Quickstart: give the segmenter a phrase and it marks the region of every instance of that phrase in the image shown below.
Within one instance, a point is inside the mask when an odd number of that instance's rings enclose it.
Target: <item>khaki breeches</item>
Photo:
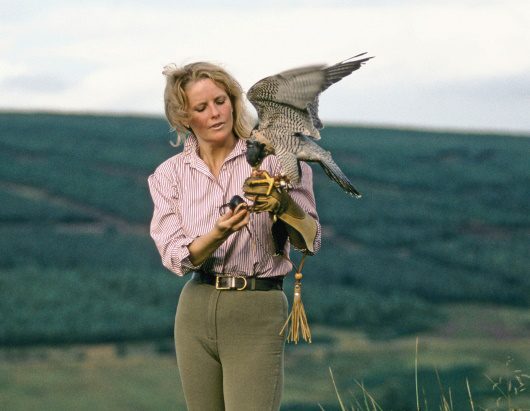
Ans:
[[[280,290],[260,291],[226,291],[216,290],[214,286],[200,283],[197,279],[191,278],[183,288],[178,304],[175,323],[175,342],[178,366],[188,411],[274,411],[279,410],[283,388],[284,338],[279,333],[287,317],[288,305],[284,292]]]

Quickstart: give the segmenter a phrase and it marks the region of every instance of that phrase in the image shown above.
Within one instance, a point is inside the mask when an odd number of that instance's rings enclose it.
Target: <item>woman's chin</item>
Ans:
[[[222,145],[233,142],[235,138],[234,134],[221,129],[222,130],[211,130],[203,137],[198,137],[204,142],[209,144]]]

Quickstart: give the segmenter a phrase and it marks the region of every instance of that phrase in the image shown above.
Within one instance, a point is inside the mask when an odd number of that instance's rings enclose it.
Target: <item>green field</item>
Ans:
[[[319,404],[327,410],[337,410],[339,404],[329,372],[331,367],[341,397],[347,406],[364,403],[360,383],[384,410],[416,410],[415,362],[418,361],[418,388],[422,410],[439,410],[444,398],[453,400],[453,410],[471,410],[466,380],[469,384],[475,410],[508,410],[508,397],[513,408],[530,409],[530,391],[521,390],[517,376],[526,387],[530,382],[530,353],[528,349],[530,312],[523,309],[486,306],[453,305],[442,308],[451,321],[449,326],[442,325],[418,336],[418,354],[416,358],[416,337],[404,337],[383,341],[375,341],[354,330],[318,326],[314,328],[315,342],[311,345],[288,346],[286,353],[286,378],[282,411],[320,410]],[[37,410],[91,410],[95,409],[123,411],[136,410],[185,410],[171,339],[148,342],[50,347],[8,348],[0,349],[0,388],[3,408],[14,411]],[[472,320],[488,314],[488,326]],[[498,382],[506,397],[493,385]],[[505,337],[499,338],[498,331],[502,329]],[[508,392],[510,381],[513,388]],[[354,409],[367,409],[362,406]]]
[[[331,327],[331,341],[320,331],[321,342],[288,350],[293,385],[286,385],[286,399],[292,411],[304,397],[298,391],[307,372],[312,375],[314,399],[329,407],[336,406],[326,367],[334,367],[339,384],[351,389],[352,378],[369,382],[388,409],[409,409],[390,398],[401,392],[409,399],[414,380],[408,360],[391,361],[386,355],[398,349],[397,359],[413,357],[415,335],[422,335],[448,355],[438,363],[449,381],[469,372],[475,383],[486,369],[500,370],[511,348],[519,366],[528,368],[529,360],[521,346],[529,347],[530,263],[530,139],[525,136],[458,133],[361,127],[331,126],[323,129],[322,145],[332,152],[336,161],[364,195],[360,200],[352,199],[327,179],[320,167],[314,166],[315,192],[323,233],[322,251],[307,261],[304,270],[304,299],[310,322],[318,331]],[[88,352],[132,346],[141,342],[171,339],[175,306],[184,281],[165,270],[147,232],[152,206],[145,180],[158,164],[178,151],[168,144],[172,137],[165,121],[160,118],[65,115],[38,113],[0,113],[0,343],[4,357],[0,367],[21,380],[0,376],[0,406],[6,392],[8,401],[37,401],[49,395],[59,401],[61,385],[66,383],[64,403],[42,409],[70,409],[68,391],[77,384],[88,391],[82,403],[88,408],[93,398],[101,409],[133,409],[103,390],[100,396],[91,395],[92,385],[83,380],[89,363],[83,359],[69,363],[68,351],[85,350],[68,344],[103,344],[87,348]],[[120,399],[160,397],[160,409],[171,409],[177,385],[171,355],[139,352],[137,358],[126,350],[107,364],[94,365],[89,374],[97,381],[120,380]],[[459,346],[466,354],[482,335],[477,363],[459,358]],[[55,388],[48,394],[38,373],[30,374],[35,365]],[[50,344],[63,346],[56,363],[50,359]],[[424,366],[429,367],[437,356],[424,346]],[[171,380],[151,386],[133,371],[145,369],[148,381]],[[11,362],[11,353],[21,351],[31,359]],[[40,345],[46,358],[38,359],[29,354]],[[496,332],[488,333],[490,318],[497,318]],[[455,328],[476,330],[476,334],[459,335]],[[359,355],[368,363],[358,367]],[[344,331],[344,344],[337,335]],[[137,388],[145,382],[145,392]],[[344,345],[347,352],[335,349]],[[301,368],[294,365],[300,357]]]

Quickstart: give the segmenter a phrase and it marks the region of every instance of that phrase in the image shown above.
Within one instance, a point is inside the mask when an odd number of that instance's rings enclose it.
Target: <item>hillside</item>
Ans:
[[[335,160],[365,196],[359,200],[352,199],[329,181],[319,166],[314,166],[315,192],[324,235],[322,251],[306,263],[304,300],[311,322],[357,328],[376,338],[414,333],[444,321],[443,303],[482,303],[519,307],[530,306],[530,167],[530,139],[512,136],[329,126],[323,130],[322,145],[334,153]],[[184,281],[164,270],[147,231],[152,207],[145,179],[160,162],[177,152],[169,143],[172,137],[164,120],[155,118],[7,113],[0,114],[0,259],[0,345],[116,341],[171,336],[176,299]]]

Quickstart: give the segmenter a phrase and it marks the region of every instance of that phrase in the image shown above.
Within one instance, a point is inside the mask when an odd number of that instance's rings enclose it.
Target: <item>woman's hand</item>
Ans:
[[[234,232],[238,231],[244,227],[248,224],[250,218],[250,214],[247,207],[248,207],[246,203],[242,203],[237,206],[233,211],[229,210],[219,218],[216,222],[214,229],[221,237],[225,239]]]
[[[229,210],[217,220],[213,229],[209,232],[202,236],[195,238],[192,243],[188,246],[190,262],[197,267],[204,262],[230,235],[244,227],[248,224],[250,217],[250,213],[247,208],[247,204],[243,203],[237,206],[234,211]]]

